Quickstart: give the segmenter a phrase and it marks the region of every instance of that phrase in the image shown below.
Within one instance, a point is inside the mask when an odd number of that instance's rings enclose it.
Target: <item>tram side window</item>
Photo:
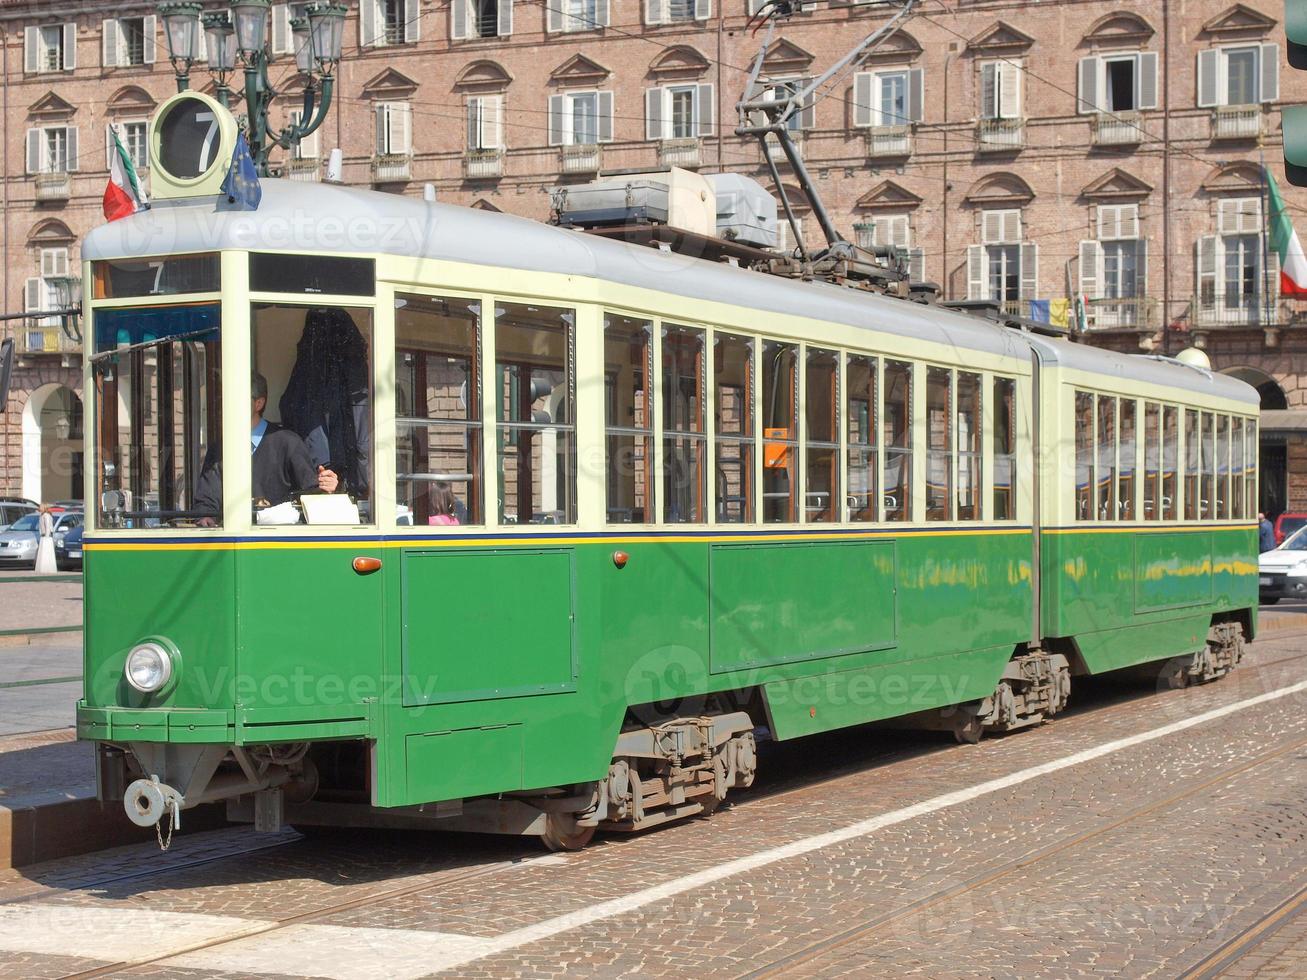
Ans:
[[[1229,417],[1225,415],[1217,415],[1215,419],[1216,429],[1216,518],[1224,520],[1230,518],[1229,472],[1230,462]]]
[[[482,387],[480,373],[481,329],[481,303],[474,300],[402,294],[395,298],[395,379],[397,524],[418,526],[483,525],[483,458]]]
[[[1204,411],[1202,415],[1202,480],[1200,504],[1200,520],[1211,520],[1214,515],[1215,493],[1214,481],[1215,477],[1215,453],[1213,415]]]
[[[763,465],[763,519],[765,523],[794,523],[798,521],[797,480],[798,445],[797,434],[797,409],[798,353],[796,345],[772,341],[763,341],[762,397],[764,450]]]
[[[876,359],[862,356],[850,355],[847,364],[847,405],[846,409],[848,492],[849,520],[855,522],[874,522],[877,518],[877,367]]]
[[[661,398],[663,418],[663,498],[664,520],[668,523],[702,523],[706,519],[705,494],[706,433],[704,423],[704,377],[705,331],[687,327],[664,326],[662,341],[662,379]]]
[[[957,520],[962,521],[980,520],[981,515],[980,499],[981,487],[981,377],[973,373],[959,372],[957,376],[957,411],[956,416],[958,457]]]
[[[93,315],[94,348],[92,371],[98,424],[92,438],[100,527],[144,529],[198,525],[222,526],[221,446],[220,307],[215,303],[194,306],[96,310]],[[66,450],[76,486],[80,488],[82,458],[75,445],[83,438],[81,411],[75,402],[70,405]]]
[[[1161,520],[1176,521],[1179,515],[1178,487],[1180,434],[1179,427],[1179,411],[1175,406],[1165,405],[1162,410]]]
[[[1249,517],[1244,508],[1245,454],[1244,420],[1238,416],[1231,418],[1231,469],[1230,492],[1231,505],[1230,515],[1233,519],[1240,520]]]
[[[1117,459],[1116,398],[1099,394],[1097,398],[1097,464],[1096,519],[1110,521],[1117,519],[1115,488],[1117,469]]]
[[[1245,518],[1254,518],[1259,511],[1258,482],[1259,451],[1258,432],[1258,422],[1254,419],[1246,419],[1245,426],[1246,449],[1245,454],[1246,463],[1245,476]]]
[[[1144,478],[1142,519],[1146,521],[1157,521],[1161,516],[1160,498],[1161,494],[1161,416],[1159,404],[1146,401],[1144,412]]]
[[[273,525],[304,523],[341,524],[372,523],[372,311],[365,308],[255,304],[252,311],[253,481],[251,492],[256,524]],[[261,390],[267,391],[259,406]]]
[[[913,514],[912,491],[912,365],[906,362],[886,361],[884,365],[882,427],[885,450],[883,498],[886,522],[911,521]]]
[[[576,522],[576,478],[577,456],[575,429],[574,334],[575,314],[572,310],[525,304],[496,304],[495,346],[499,460],[498,513],[501,524],[571,524]]]
[[[1186,409],[1184,414],[1185,464],[1184,491],[1184,520],[1198,520],[1200,511],[1199,466],[1200,456],[1198,411]]]
[[[609,523],[650,523],[654,521],[653,496],[653,421],[650,384],[652,380],[652,322],[608,313],[605,317],[606,519]]]
[[[1091,520],[1095,519],[1094,502],[1095,487],[1094,470],[1094,396],[1086,392],[1076,392],[1075,399],[1076,492],[1075,513],[1078,520]]]
[[[721,523],[750,523],[755,520],[754,467],[754,341],[750,338],[714,333],[715,392],[714,421],[716,434],[714,472],[716,499],[716,522]]]
[[[1135,473],[1137,444],[1136,425],[1136,402],[1132,399],[1121,399],[1119,405],[1120,419],[1117,494],[1119,520],[1129,521],[1135,519],[1135,494],[1136,486]]]
[[[838,352],[809,348],[807,352],[805,401],[806,447],[805,520],[812,522],[835,522],[840,520],[838,437],[839,429]]]
[[[993,442],[994,474],[993,520],[1012,520],[1016,518],[1015,501],[1016,417],[1015,406],[1015,380],[1001,377],[994,380],[994,438]]]

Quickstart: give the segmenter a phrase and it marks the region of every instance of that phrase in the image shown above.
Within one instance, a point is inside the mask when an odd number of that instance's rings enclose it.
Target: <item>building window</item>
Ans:
[[[646,24],[651,26],[662,24],[707,20],[711,16],[712,0],[643,0]]]
[[[53,310],[59,308],[59,298],[53,284],[54,277],[63,277],[69,275],[69,251],[67,247],[40,248],[38,259],[40,275],[28,278],[25,284],[24,305],[25,313]],[[33,322],[33,326],[42,327],[51,327],[60,325],[60,317],[47,317]]]
[[[103,21],[103,62],[105,67],[127,67],[153,64],[156,57],[156,30],[157,18],[154,14],[145,16],[111,19]]]
[[[467,100],[467,149],[473,151],[500,149],[503,145],[503,96],[499,95],[471,96]]]
[[[361,47],[376,47],[412,43],[420,39],[421,14],[419,0],[361,0],[359,24]],[[456,3],[454,9],[456,19],[461,10]]]
[[[76,67],[76,25],[72,23],[26,27],[24,33],[25,70],[29,73],[42,73],[72,70]]]
[[[593,30],[607,26],[609,22],[609,0],[556,0],[546,5],[547,18],[546,23],[547,32],[554,33],[579,32]]]
[[[1205,50],[1198,53],[1198,106],[1203,107],[1252,105],[1277,101],[1279,97],[1279,50],[1276,44],[1253,44]]]
[[[314,160],[318,158],[320,152],[319,145],[319,135],[317,131],[302,137],[291,146],[291,158],[297,160]],[[290,119],[292,124],[299,125],[303,120],[303,109],[291,110]]]
[[[291,20],[306,18],[311,2],[290,2],[288,3],[274,3],[272,9],[271,32],[269,40],[270,47],[273,54],[295,54],[295,42],[291,27]]]
[[[549,106],[549,136],[551,145],[591,145],[612,140],[613,98],[612,92],[589,91],[567,93],[551,96]]]
[[[411,106],[406,102],[378,103],[375,107],[376,140],[375,151],[377,156],[401,156],[411,153]]]
[[[923,248],[911,246],[912,233],[909,214],[887,214],[876,216],[873,221],[857,223],[854,227],[859,247],[870,249],[881,247],[894,247],[907,265],[910,281],[919,282],[925,279]]]
[[[27,170],[28,174],[47,173],[67,173],[78,169],[78,143],[76,127],[62,126],[49,126],[29,129],[27,133]]]
[[[1020,209],[983,210],[980,217],[982,244],[968,247],[968,298],[989,300],[1000,304],[1011,312],[1016,312],[1022,302],[1035,298],[1037,279],[1038,245],[1022,240],[1023,229]]]
[[[854,105],[853,120],[856,127],[890,127],[907,125],[921,120],[923,83],[921,70],[902,68],[878,72],[860,72],[855,74],[853,91]]]
[[[712,135],[714,100],[712,84],[686,84],[654,88],[646,91],[646,137],[651,140],[696,138]]]
[[[119,137],[134,168],[139,172],[149,168],[148,140],[148,121],[141,120],[117,123]],[[114,153],[113,124],[106,126],[106,166],[111,167]]]
[[[813,93],[809,93],[799,110],[791,115],[786,122],[785,128],[792,133],[796,133],[813,128],[815,124],[815,105]],[[764,83],[764,91],[769,90],[774,101],[785,101],[807,86],[811,79],[807,78],[795,78],[791,79],[779,79]]]
[[[984,120],[1018,119],[1022,117],[1021,95],[1022,85],[1022,67],[1017,63],[1007,60],[983,62],[980,67],[980,115]]]
[[[1078,110],[1082,113],[1113,113],[1153,109],[1157,107],[1158,73],[1158,57],[1154,51],[1086,57],[1079,61],[1079,77]]]
[[[1197,246],[1199,316],[1215,316],[1221,322],[1237,323],[1256,322],[1264,315],[1271,315],[1271,308],[1278,298],[1278,270],[1264,265],[1267,254],[1263,238],[1262,207],[1259,198],[1221,199],[1217,203],[1217,234],[1200,237]]]
[[[1098,206],[1097,239],[1080,242],[1079,294],[1094,302],[1090,311],[1094,325],[1107,327],[1136,325],[1140,320],[1136,302],[1146,294],[1146,269],[1147,241],[1140,236],[1138,204],[1102,205]]]
[[[512,35],[513,0],[451,0],[451,37],[455,40],[501,37]]]

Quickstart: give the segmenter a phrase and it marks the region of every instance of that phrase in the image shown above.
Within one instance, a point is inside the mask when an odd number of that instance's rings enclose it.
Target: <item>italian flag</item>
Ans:
[[[113,221],[129,216],[148,206],[148,201],[141,187],[131,159],[122,143],[116,126],[111,126],[110,132],[113,143],[110,170],[110,178],[103,197],[103,212],[106,220]]]
[[[1263,167],[1267,184],[1269,205],[1268,233],[1270,246],[1278,255],[1280,267],[1280,292],[1282,296],[1307,297],[1307,257],[1297,234],[1288,215],[1286,207],[1275,180],[1269,169]]]

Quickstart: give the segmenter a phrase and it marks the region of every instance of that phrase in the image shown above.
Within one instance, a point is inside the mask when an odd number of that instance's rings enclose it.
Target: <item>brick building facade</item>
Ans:
[[[993,298],[1016,312],[1059,319],[1075,295],[1087,296],[1083,340],[1134,352],[1204,346],[1216,368],[1250,380],[1264,392],[1263,501],[1268,510],[1307,509],[1307,353],[1299,304],[1283,300],[1265,238],[1263,160],[1281,173],[1280,104],[1307,102],[1307,84],[1284,64],[1283,4],[1268,1],[1148,0],[1127,5],[1089,0],[959,0],[954,5],[926,4],[855,70],[818,95],[795,121],[799,143],[828,210],[847,236],[908,249],[915,274],[940,283],[947,298]],[[545,219],[551,186],[604,174],[684,167],[741,172],[769,183],[757,144],[733,135],[736,103],[759,40],[749,25],[750,0],[352,0],[335,106],[326,126],[280,166],[293,179],[318,179],[333,146],[344,151],[344,182],[417,195],[430,183],[441,200]],[[0,0],[3,46],[3,290],[9,312],[44,307],[48,277],[77,264],[77,241],[97,222],[107,173],[105,124],[116,121],[148,170],[143,123],[175,86],[153,7],[131,3],[58,4]],[[52,325],[13,324],[22,357],[0,433],[0,491],[52,499],[72,489],[44,459],[79,434],[79,348]],[[885,3],[807,3],[780,31],[764,62],[765,77],[776,88],[819,73],[889,13]],[[271,35],[283,118],[302,101],[290,49],[293,4],[274,4]],[[1307,194],[1280,183],[1293,215],[1307,217]],[[795,188],[807,238],[820,233]],[[193,87],[208,87],[207,73],[197,69]]]

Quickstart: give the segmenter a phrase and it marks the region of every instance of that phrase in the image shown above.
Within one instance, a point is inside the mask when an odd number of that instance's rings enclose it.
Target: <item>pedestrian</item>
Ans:
[[[41,507],[39,522],[39,539],[35,567],[35,573],[45,575],[57,573],[57,565],[55,555],[53,535],[54,525],[54,518],[48,504]]]
[[[1276,545],[1274,537],[1274,532],[1272,524],[1263,512],[1258,512],[1259,539],[1259,551],[1264,553],[1275,549]]]

